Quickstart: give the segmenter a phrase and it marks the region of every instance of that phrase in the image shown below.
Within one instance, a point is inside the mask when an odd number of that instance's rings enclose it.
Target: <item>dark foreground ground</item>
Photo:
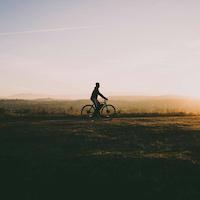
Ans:
[[[114,199],[117,197],[121,199],[178,199],[182,200],[191,199],[200,199],[200,117],[190,117],[171,117],[121,118],[110,120],[88,121],[84,121],[80,119],[46,119],[2,120],[0,123],[0,174],[2,186],[0,195],[4,195],[3,199],[84,199]]]

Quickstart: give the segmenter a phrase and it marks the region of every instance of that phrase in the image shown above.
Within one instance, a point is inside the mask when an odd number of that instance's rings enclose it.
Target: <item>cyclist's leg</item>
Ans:
[[[94,115],[97,115],[99,112],[100,108],[100,104],[98,100],[96,99],[92,99],[93,102],[95,106],[95,110]]]

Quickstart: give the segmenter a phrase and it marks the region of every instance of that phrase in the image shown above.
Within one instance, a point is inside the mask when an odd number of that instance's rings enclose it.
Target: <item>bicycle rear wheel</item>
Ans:
[[[101,115],[102,117],[111,118],[115,116],[116,114],[116,110],[114,106],[112,105],[105,105],[101,110]]]
[[[88,119],[93,117],[93,112],[94,114],[95,109],[93,105],[85,105],[81,110],[81,116],[86,119],[88,118]]]

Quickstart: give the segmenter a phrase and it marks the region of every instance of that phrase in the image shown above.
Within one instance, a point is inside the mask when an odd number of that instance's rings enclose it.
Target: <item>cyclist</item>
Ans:
[[[92,93],[91,98],[90,98],[92,102],[93,102],[95,106],[95,110],[94,115],[96,115],[100,110],[102,106],[98,100],[98,95],[102,97],[103,99],[108,100],[108,98],[107,98],[100,93],[99,90],[100,84],[98,83],[96,83],[96,85]]]

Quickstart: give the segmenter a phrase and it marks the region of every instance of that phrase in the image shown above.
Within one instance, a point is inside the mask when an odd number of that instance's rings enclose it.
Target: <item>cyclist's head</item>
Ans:
[[[97,81],[96,86],[98,89],[100,86],[100,85]]]

